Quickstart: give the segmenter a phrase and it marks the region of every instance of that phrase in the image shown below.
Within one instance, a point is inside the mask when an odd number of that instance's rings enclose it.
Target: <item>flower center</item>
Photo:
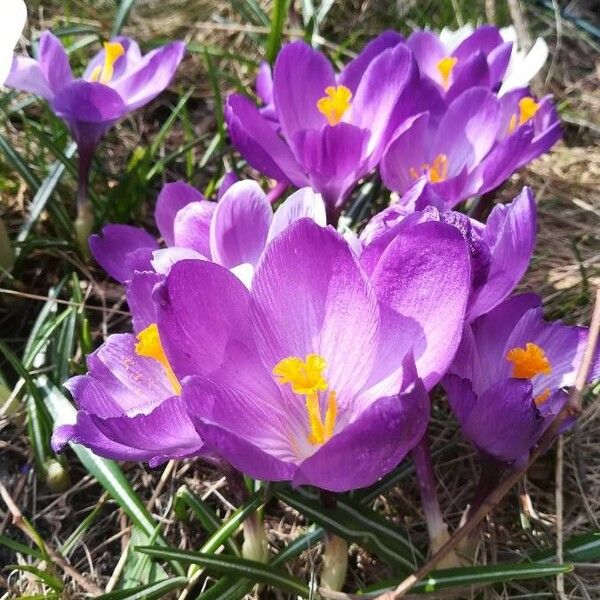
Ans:
[[[518,127],[524,124],[533,118],[541,106],[531,97],[524,97],[518,102],[519,111],[518,115],[514,113],[511,117],[509,124],[509,133],[511,133]]]
[[[448,89],[449,85],[449,80],[453,70],[457,63],[458,59],[454,57],[444,57],[435,64],[441,77],[444,89]]]
[[[427,163],[422,164],[419,170],[411,167],[408,173],[415,179],[419,179],[421,176],[425,175],[431,183],[436,183],[445,181],[448,174],[448,160],[446,154],[438,154],[432,162],[431,164]]]
[[[137,334],[137,338],[138,342],[135,346],[135,350],[136,354],[142,357],[152,358],[160,363],[164,369],[171,385],[176,395],[181,393],[181,385],[173,371],[163,348],[158,329],[157,324],[153,323]]]
[[[337,412],[337,395],[335,391],[330,391],[327,398],[327,405],[324,420],[321,415],[319,396],[319,391],[326,391],[328,387],[327,381],[323,375],[323,371],[326,367],[326,360],[318,354],[309,354],[304,361],[300,358],[293,356],[282,359],[273,369],[273,374],[280,385],[290,384],[293,392],[306,397],[306,407],[310,430],[308,441],[313,445],[319,445],[324,443],[332,437],[335,427]]]
[[[122,45],[117,42],[104,42],[105,56],[104,63],[102,66],[98,65],[93,70],[90,77],[90,81],[95,82],[99,82],[103,84],[107,84],[111,82],[114,74],[114,65],[119,57],[123,55],[125,51]]]
[[[351,103],[352,93],[346,86],[341,85],[337,86],[328,86],[325,90],[326,95],[318,100],[316,105],[318,109],[326,118],[329,125],[333,126],[339,123],[345,113],[349,108]]]
[[[539,346],[533,343],[527,343],[524,348],[516,347],[508,351],[506,356],[507,360],[513,364],[512,377],[520,379],[530,379],[541,374],[547,375],[551,373],[552,369],[551,365],[543,349]],[[536,405],[540,405],[547,400],[550,395],[550,389],[545,389],[542,393],[534,398]]]

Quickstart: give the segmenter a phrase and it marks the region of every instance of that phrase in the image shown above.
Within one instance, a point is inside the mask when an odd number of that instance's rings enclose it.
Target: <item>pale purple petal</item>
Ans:
[[[38,52],[38,64],[50,89],[54,94],[58,94],[62,89],[73,81],[73,76],[69,62],[69,59],[60,40],[49,31],[44,31],[40,37]]]
[[[157,200],[154,217],[161,235],[168,246],[175,245],[175,238],[174,225],[176,216],[179,211],[190,203],[195,202],[201,202],[206,201],[204,197],[197,189],[182,181],[165,184],[162,188]]]
[[[310,219],[324,227],[326,224],[326,214],[325,205],[321,196],[317,194],[310,188],[302,188],[289,196],[278,208],[274,213],[272,222],[268,234],[267,243],[279,234],[287,227],[300,219],[305,217]]]
[[[173,226],[174,240],[174,245],[181,247],[192,249],[204,256],[210,259],[211,255],[210,244],[210,226],[217,207],[216,202],[202,201],[190,202],[177,212]]]
[[[50,88],[47,80],[39,65],[38,61],[32,58],[19,56],[15,56],[12,65],[11,70],[4,84],[6,86],[17,90],[31,93],[42,97],[49,101],[53,99],[54,93]]]
[[[151,265],[156,272],[162,275],[167,275],[174,264],[183,260],[209,260],[207,257],[190,248],[180,247],[175,246],[168,248],[164,248],[156,250],[152,253]]]
[[[156,309],[152,297],[153,290],[157,284],[163,281],[163,277],[160,274],[149,271],[140,272],[136,271],[126,287],[127,303],[131,312],[134,332],[139,332],[156,322]]]

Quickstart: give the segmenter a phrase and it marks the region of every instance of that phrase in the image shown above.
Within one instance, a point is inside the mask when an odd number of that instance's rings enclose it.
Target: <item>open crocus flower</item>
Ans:
[[[573,384],[586,345],[588,328],[564,325],[559,322],[544,322],[540,297],[530,294],[512,297],[467,327],[457,355],[448,375],[442,381],[448,395],[449,401],[465,436],[483,453],[501,461],[522,464],[527,458],[529,452],[568,399],[565,389]],[[597,353],[589,380],[600,377],[600,358]]]
[[[384,154],[380,170],[386,187],[403,194],[419,179],[427,179],[450,208],[474,195],[481,195],[499,186],[517,169],[549,149],[561,136],[559,121],[550,99],[545,97],[539,104],[522,89],[498,98],[486,88],[477,87],[466,91],[452,102],[439,122],[428,112],[412,117],[405,122]]]
[[[229,95],[226,105],[226,116],[232,141],[251,165],[273,179],[290,182],[298,187],[309,186],[322,195],[330,213],[330,223],[336,221],[341,207],[356,182],[376,167],[383,151],[392,134],[413,107],[414,101],[409,88],[416,75],[410,52],[394,32],[386,32],[373,41],[337,75],[326,57],[303,42],[299,41],[285,45],[277,58],[271,83],[268,73],[261,73],[258,91],[267,102],[268,114],[263,113],[247,98],[238,94]],[[277,124],[273,123],[273,115],[277,116]],[[398,102],[402,96],[408,101]]]
[[[295,485],[308,484],[332,491],[344,491],[369,485],[392,469],[421,438],[428,420],[429,404],[426,392],[445,372],[459,340],[469,288],[469,260],[464,240],[456,230],[442,223],[424,223],[395,240],[369,278],[343,237],[332,228],[323,228],[306,218],[291,225],[269,244],[258,266],[250,291],[224,267],[205,261],[182,261],[173,266],[164,285],[155,291],[159,330],[172,370],[183,383],[183,396],[191,417],[207,447],[250,476],[267,480],[291,480]]]
[[[310,218],[323,227],[326,221],[325,208],[321,197],[308,188],[301,189],[289,196],[274,212],[265,194],[256,182],[249,180],[231,183],[229,177],[219,191],[219,203],[208,201],[196,189],[182,182],[167,184],[163,187],[156,205],[155,220],[167,248],[160,248],[158,242],[143,229],[125,225],[109,225],[104,227],[101,235],[91,237],[90,246],[93,255],[107,273],[122,283],[131,279],[135,271],[155,271],[162,274],[167,274],[173,264],[183,259],[208,260],[220,264],[231,270],[249,287],[255,267],[269,241],[291,223],[304,217]]]
[[[69,379],[66,385],[74,398],[78,409],[76,422],[59,426],[53,435],[52,443],[55,450],[60,451],[67,442],[82,444],[101,456],[114,459],[148,461],[152,467],[169,459],[198,455],[202,448],[202,442],[189,418],[181,397],[181,384],[175,376],[164,353],[155,320],[151,296],[152,287],[159,281],[154,273],[137,273],[128,289],[128,301],[132,311],[135,333],[110,335],[102,346],[87,358],[88,374]]]
[[[477,86],[482,86],[494,90],[498,88],[504,76],[511,57],[512,41],[504,41],[498,28],[489,25],[485,25],[473,30],[469,25],[455,32],[445,29],[438,35],[430,31],[416,31],[408,38],[406,43],[413,52],[422,75],[435,83],[449,102],[467,89]]]
[[[466,317],[471,321],[493,309],[510,295],[523,276],[529,265],[535,244],[537,216],[535,200],[531,189],[526,187],[511,203],[505,205],[499,204],[493,208],[485,225],[461,213],[446,209],[444,201],[437,195],[433,186],[425,181],[419,181],[399,201],[376,215],[366,226],[360,236],[362,247],[361,260],[367,265],[384,250],[399,233],[418,222],[439,221],[456,227],[463,235],[467,244],[472,264],[472,290]]]
[[[25,3],[21,0],[3,0],[0,12],[0,85],[4,84],[10,72],[13,60],[13,51],[21,35],[25,25],[27,17],[27,12]]]

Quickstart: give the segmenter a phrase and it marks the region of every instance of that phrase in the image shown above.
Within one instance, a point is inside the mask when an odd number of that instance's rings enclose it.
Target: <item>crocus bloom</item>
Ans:
[[[135,333],[110,335],[102,346],[87,358],[88,374],[69,379],[66,386],[74,398],[78,409],[75,423],[62,425],[56,429],[52,441],[55,450],[60,451],[67,442],[82,444],[98,455],[112,459],[148,461],[152,467],[168,459],[199,455],[202,448],[202,442],[189,418],[181,397],[181,385],[175,376],[164,353],[155,320],[151,300],[152,287],[159,281],[155,273],[137,273],[128,290],[128,302],[133,315]],[[144,307],[138,313],[137,307]]]
[[[422,75],[436,84],[440,92],[450,101],[469,88],[477,86],[482,86],[494,90],[498,89],[507,69],[511,56],[513,41],[505,41],[497,27],[485,25],[474,30],[467,28],[454,32],[443,30],[439,36],[430,31],[416,31],[408,38],[406,43],[413,52]]]
[[[3,0],[0,10],[0,85],[3,85],[9,74],[13,60],[13,51],[20,37],[25,25],[27,16],[26,4],[21,0]]]
[[[439,221],[456,227],[463,235],[468,246],[472,264],[472,291],[467,312],[468,320],[472,320],[490,311],[510,295],[528,268],[535,244],[536,232],[536,203],[531,189],[526,187],[510,204],[498,204],[492,210],[485,225],[461,213],[446,209],[444,201],[437,195],[432,185],[423,180],[416,184],[397,202],[379,213],[367,224],[360,237],[363,246],[361,260],[370,263],[372,255],[378,256],[402,230],[418,222]]]
[[[249,180],[230,183],[230,179],[219,189],[220,198],[218,203],[207,201],[198,190],[182,182],[166,184],[159,195],[155,212],[156,223],[167,247],[161,249],[153,236],[143,229],[126,225],[106,225],[101,234],[90,238],[90,247],[93,255],[109,275],[123,283],[131,279],[134,272],[154,270],[165,275],[176,261],[185,259],[210,260],[231,269],[246,285],[250,285],[255,267],[268,242],[292,222],[307,216],[324,227],[326,219],[324,205],[320,196],[307,188],[299,190],[288,197],[274,212],[265,194],[256,182]]]
[[[586,344],[588,333],[586,328],[544,321],[540,297],[531,294],[512,297],[467,327],[457,355],[448,375],[443,380],[450,404],[466,437],[483,453],[505,462],[521,464],[526,460],[529,452],[568,399],[565,389],[573,384]],[[600,377],[600,361],[597,353],[590,380]]]
[[[238,94],[229,95],[226,106],[226,116],[232,141],[252,166],[273,179],[290,182],[298,187],[309,186],[322,195],[330,213],[330,221],[334,221],[342,205],[356,182],[376,167],[383,151],[391,136],[413,105],[409,87],[416,74],[410,53],[397,33],[386,32],[367,45],[361,54],[336,75],[327,57],[300,41],[285,45],[277,58],[271,83],[268,71],[261,72],[258,84],[259,95],[268,102],[266,115],[247,98]],[[400,97],[409,99],[399,103]],[[272,122],[275,114],[278,122]]]
[[[549,149],[561,137],[560,125],[554,108],[548,96],[538,102],[523,90],[509,93],[499,99],[486,88],[476,87],[466,91],[452,101],[439,122],[430,112],[425,112],[407,120],[387,149],[381,163],[381,175],[386,187],[403,194],[420,178],[427,179],[450,208],[474,195],[480,195],[498,187],[517,169]]]
[[[331,227],[323,228],[308,219],[301,219],[272,240],[261,258],[250,291],[224,267],[205,261],[181,261],[174,265],[155,297],[158,308],[158,327],[172,370],[183,383],[183,395],[190,416],[208,448],[251,477],[269,480],[291,480],[295,485],[308,484],[332,491],[342,491],[369,485],[395,466],[423,436],[430,407],[425,388],[430,388],[446,370],[460,336],[469,285],[469,261],[464,240],[456,230],[442,223],[422,223],[392,244],[368,278],[344,238]]]

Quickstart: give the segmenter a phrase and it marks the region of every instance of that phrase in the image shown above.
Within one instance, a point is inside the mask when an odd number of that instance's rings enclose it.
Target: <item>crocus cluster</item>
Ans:
[[[226,174],[214,201],[184,182],[166,183],[158,197],[154,218],[159,235],[129,225],[111,224],[90,240],[91,253],[110,275],[125,286],[134,332],[112,335],[88,359],[88,373],[71,379],[67,385],[78,406],[77,420],[57,428],[52,442],[58,450],[68,442],[82,443],[104,457],[160,463],[167,459],[200,456],[221,461],[254,478],[311,485],[336,493],[370,485],[391,470],[422,441],[430,415],[429,391],[441,383],[465,436],[481,453],[511,466],[522,463],[567,399],[566,392],[581,361],[588,330],[544,321],[539,296],[514,294],[533,256],[536,233],[536,200],[527,187],[510,203],[494,205],[484,222],[458,210],[460,203],[494,191],[516,170],[549,149],[560,136],[559,120],[550,97],[536,99],[526,86],[544,62],[548,50],[541,40],[528,55],[515,46],[514,31],[487,26],[442,32],[416,31],[406,40],[394,32],[383,33],[338,72],[322,53],[297,40],[282,47],[273,68],[262,63],[255,85],[259,103],[237,92],[226,99],[225,113],[231,139],[250,166],[275,181],[275,193],[266,193],[256,181]],[[73,80],[63,48],[49,33],[41,39],[39,59],[16,59],[9,83],[42,94],[69,123],[78,142],[93,141],[121,115],[154,97],[169,81],[184,49],[176,43],[142,57],[135,43],[122,37],[110,42],[79,80]],[[337,221],[361,179],[377,176],[397,199],[354,233]],[[600,360],[596,358],[590,378],[600,376]]]

